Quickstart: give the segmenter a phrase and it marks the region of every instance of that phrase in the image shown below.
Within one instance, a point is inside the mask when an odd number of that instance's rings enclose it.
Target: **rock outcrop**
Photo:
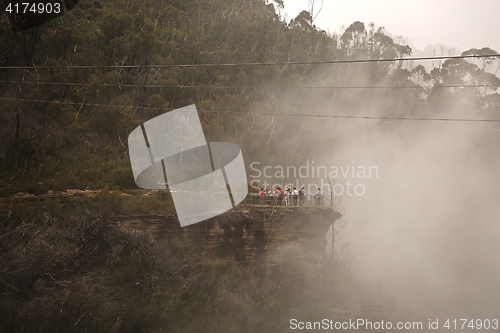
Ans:
[[[165,242],[172,251],[183,249],[200,258],[219,258],[233,260],[240,265],[254,267],[256,272],[262,271],[266,265],[272,265],[276,258],[276,251],[279,246],[291,243],[297,246],[305,254],[304,259],[310,262],[320,261],[326,245],[325,235],[330,225],[340,218],[341,214],[329,209],[289,207],[255,206],[245,206],[241,209],[227,212],[211,219],[189,226],[181,227],[176,216],[147,215],[133,216],[118,216],[114,218],[115,225],[128,233],[145,232],[158,242]]]

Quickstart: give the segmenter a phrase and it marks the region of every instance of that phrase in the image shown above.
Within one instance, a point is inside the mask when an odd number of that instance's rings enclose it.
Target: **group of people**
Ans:
[[[278,205],[285,206],[303,206],[307,196],[307,195],[303,186],[299,191],[295,188],[287,187],[283,188],[279,186],[274,189],[269,188],[265,189],[261,188],[260,193],[259,191],[260,203],[261,205],[268,204]],[[322,205],[322,192],[320,188],[318,188],[314,196],[315,201],[315,205]]]

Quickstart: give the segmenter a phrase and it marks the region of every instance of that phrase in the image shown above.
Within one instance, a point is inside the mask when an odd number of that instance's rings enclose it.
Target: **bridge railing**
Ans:
[[[275,196],[269,196],[262,200],[261,199],[258,193],[249,193],[246,198],[242,203],[243,204],[255,205],[270,206],[275,206],[316,207],[320,208],[329,206],[328,200],[324,200],[324,196],[320,196],[322,197],[317,199],[312,195],[298,196],[289,196],[286,200],[285,197]]]

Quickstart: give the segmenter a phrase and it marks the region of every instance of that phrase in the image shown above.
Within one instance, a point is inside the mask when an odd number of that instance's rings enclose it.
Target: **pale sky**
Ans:
[[[367,27],[370,22],[374,22],[377,26],[384,26],[391,35],[407,37],[410,44],[422,50],[425,46],[433,44],[444,44],[452,48],[456,47],[462,51],[472,48],[490,47],[500,53],[500,0],[389,0],[324,0],[323,9],[316,19],[315,24],[322,29],[332,32],[340,32],[342,26],[346,28],[355,21],[362,21]],[[288,15],[288,20],[292,19],[302,10],[307,9],[309,0],[285,0],[285,11]],[[321,0],[316,0],[315,8],[319,8]]]

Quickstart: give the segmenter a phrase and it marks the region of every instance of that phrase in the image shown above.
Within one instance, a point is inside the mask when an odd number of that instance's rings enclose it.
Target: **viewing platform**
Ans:
[[[329,200],[323,196],[318,200],[312,195],[308,195],[301,197],[288,197],[287,201],[281,197],[269,197],[261,201],[261,199],[258,193],[249,193],[245,199],[240,205],[255,207],[273,207],[278,209],[287,208],[327,209],[331,209],[331,204]]]

